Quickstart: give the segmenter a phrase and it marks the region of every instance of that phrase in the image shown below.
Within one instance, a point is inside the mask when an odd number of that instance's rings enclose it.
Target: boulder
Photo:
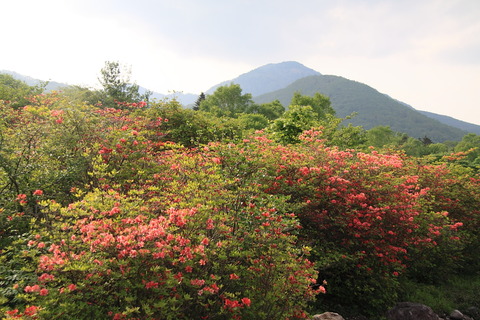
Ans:
[[[390,320],[439,320],[440,318],[435,314],[431,308],[422,304],[409,302],[400,302],[393,308],[387,312],[387,319]]]
[[[458,310],[453,310],[448,317],[445,318],[448,320],[473,320],[475,319],[471,317],[465,314],[464,314]],[[480,319],[479,317],[478,319]]]
[[[450,313],[449,318],[449,319],[454,320],[464,320],[465,317],[464,316],[459,310],[454,310]]]
[[[344,320],[344,318],[340,315],[338,313],[330,312],[324,312],[326,313],[318,314],[313,316],[313,320]]]

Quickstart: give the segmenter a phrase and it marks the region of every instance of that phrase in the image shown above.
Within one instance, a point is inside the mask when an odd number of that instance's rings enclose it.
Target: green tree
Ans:
[[[406,142],[402,145],[403,151],[404,149],[407,155],[419,157],[426,155],[428,151],[427,150],[427,145],[423,144],[421,140],[410,137],[409,137]]]
[[[317,114],[310,105],[307,106],[291,105],[287,111],[279,118],[274,121],[269,128],[269,131],[273,133],[273,135],[277,141],[287,144],[300,142],[299,135],[304,131],[320,125]]]
[[[446,144],[442,143],[432,143],[434,144],[430,144],[427,146],[428,154],[443,155],[447,154],[447,153],[449,150],[448,146]]]
[[[461,141],[455,146],[454,151],[457,152],[468,152],[465,159],[467,165],[474,166],[480,166],[480,136],[473,133],[469,133],[463,137]]]
[[[205,92],[201,92],[201,93],[197,99],[194,105],[193,110],[198,111],[200,109],[200,105],[202,101],[204,101],[206,97],[204,93]]]
[[[425,146],[432,144],[433,142],[430,138],[425,135],[424,137],[419,139]]]
[[[335,110],[331,107],[331,103],[328,97],[317,92],[313,97],[308,96],[300,94],[299,92],[295,92],[293,97],[291,101],[291,105],[310,106],[314,112],[318,115],[319,118],[325,118],[327,114],[335,115]]]
[[[132,103],[139,102],[143,100],[147,100],[151,94],[148,90],[144,95],[139,92],[139,85],[130,82],[131,71],[117,62],[107,61],[101,71],[101,75],[99,80],[107,97],[105,103],[110,104],[115,103],[115,101],[121,102]]]
[[[366,131],[367,145],[379,148],[389,145],[392,146],[396,146],[403,140],[408,139],[401,134],[394,131],[388,126],[377,126]]]
[[[285,107],[281,104],[279,100],[275,100],[269,103],[259,104],[252,104],[246,111],[247,113],[254,114],[259,114],[264,116],[269,120],[274,120],[280,117],[285,111]]]
[[[253,103],[251,94],[243,94],[240,85],[231,83],[229,86],[222,86],[216,89],[216,90],[212,95],[208,95],[200,104],[200,110],[212,113],[218,116],[237,117],[241,113],[245,113]]]
[[[246,131],[247,130],[261,130],[267,127],[269,122],[269,120],[262,114],[253,114],[248,113],[244,114],[241,114],[238,118],[243,125]]]
[[[299,137],[302,132],[313,127],[322,127],[325,135],[321,138],[327,139],[332,138],[337,130],[342,119],[334,118],[335,112],[331,106],[329,98],[323,95],[316,93],[313,97],[301,95],[299,92],[295,92],[289,109],[279,118],[274,121],[269,128],[273,134],[277,141],[284,143],[296,143],[300,141]],[[338,138],[343,134],[347,134],[347,130],[342,133],[338,132]],[[350,133],[353,134],[352,128],[349,128]],[[275,100],[272,104],[276,105]]]
[[[329,114],[321,121],[321,125],[320,129],[322,133],[319,138],[325,140],[325,145],[332,146],[336,146],[342,148],[360,148],[364,147],[367,139],[365,130],[360,126],[353,126],[351,123],[346,126],[342,125],[343,121],[351,118],[351,116],[344,118],[338,118]]]

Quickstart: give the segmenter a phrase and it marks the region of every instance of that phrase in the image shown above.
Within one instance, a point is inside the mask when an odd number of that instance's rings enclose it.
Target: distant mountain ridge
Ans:
[[[403,102],[381,93],[365,84],[337,76],[324,75],[295,61],[288,61],[279,63],[264,65],[241,75],[229,81],[225,81],[210,88],[206,93],[210,94],[214,92],[216,88],[233,83],[239,84],[244,93],[250,93],[256,103],[265,103],[278,99],[284,106],[288,106],[295,90],[307,95],[312,95],[318,92],[330,97],[334,109],[339,117],[344,117],[354,112],[358,114],[349,122],[355,125],[359,125],[367,129],[380,125],[390,126],[393,130],[406,133],[413,137],[422,138],[426,136],[438,142],[449,140],[459,141],[468,132],[480,132],[480,126],[433,113],[423,113]]]
[[[27,76],[18,73],[13,71],[5,70],[0,70],[0,73],[7,74],[11,75],[14,78],[21,81],[25,82],[27,85],[32,86],[40,85],[43,82],[48,82],[46,87],[45,88],[46,91],[58,90],[62,88],[63,87],[67,87],[70,85],[53,81],[44,81]]]
[[[60,91],[64,88],[71,86],[64,83],[52,81],[45,81],[26,76],[13,71],[5,70],[0,70],[0,73],[6,74],[10,75],[16,79],[24,82],[28,85],[33,86],[39,85],[43,82],[47,82],[47,86],[45,88],[45,92],[56,91]],[[164,94],[156,92],[151,91],[152,93],[151,98],[159,100],[166,99],[172,99],[174,98],[182,104],[187,105],[193,103],[197,99],[198,95],[194,94],[185,94],[181,92],[176,92],[169,94]],[[139,91],[141,94],[146,93],[148,89],[140,86]]]
[[[474,133],[478,135],[480,135],[480,126],[460,120],[454,118],[449,116],[437,114],[431,112],[418,110],[418,112],[419,112],[425,115],[442,123],[461,129],[470,133]]]
[[[258,103],[265,103],[277,99],[284,105],[288,105],[294,93],[299,92],[305,95],[312,95],[318,92],[329,97],[338,117],[345,117],[356,112],[355,117],[347,122],[369,129],[378,125],[389,126],[392,130],[406,133],[410,136],[417,138],[428,137],[436,142],[443,142],[447,140],[459,141],[467,132],[440,122],[440,121],[430,118],[414,109],[364,84],[338,76],[322,75],[304,77],[296,81],[285,88],[255,97],[254,101]]]
[[[320,75],[320,73],[297,62],[293,61],[287,61],[285,62],[268,64],[257,68],[249,72],[243,74],[231,80],[225,81],[212,87],[206,91],[207,95],[213,93],[218,87],[231,84],[230,83],[239,84],[243,92],[252,94],[252,96],[257,96],[269,92],[284,88],[295,81],[302,78],[313,75]]]
[[[189,93],[177,92],[172,93],[168,94],[164,94],[152,91],[149,91],[152,93],[150,97],[150,100],[157,99],[155,100],[173,99],[177,100],[182,105],[186,106],[190,105],[194,103],[198,97],[198,95]],[[142,94],[143,94],[149,90],[145,88],[140,86],[138,91]]]

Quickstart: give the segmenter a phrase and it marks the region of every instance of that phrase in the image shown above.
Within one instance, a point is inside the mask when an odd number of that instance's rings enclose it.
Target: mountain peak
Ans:
[[[296,61],[286,61],[278,63],[271,63],[258,67],[246,74],[253,72],[259,71],[280,72],[289,72],[308,73],[308,75],[320,75],[320,73],[312,69],[311,69]]]
[[[242,89],[245,93],[249,93],[255,96],[281,89],[296,81],[307,76],[316,75],[321,75],[320,73],[301,64],[301,63],[294,61],[286,61],[284,62],[267,64],[241,75],[234,79],[223,82],[209,89],[206,93],[213,93],[218,87],[230,84],[231,83],[239,84]]]

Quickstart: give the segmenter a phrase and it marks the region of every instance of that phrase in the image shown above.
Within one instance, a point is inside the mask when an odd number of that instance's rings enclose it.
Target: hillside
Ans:
[[[27,85],[32,86],[40,85],[42,83],[47,82],[47,81],[40,80],[11,71],[7,70],[0,70],[0,73],[7,74],[11,75],[14,78],[21,81],[25,82]],[[52,81],[48,81],[47,86],[46,84],[45,90],[47,91],[58,90],[62,88],[62,87],[66,87],[70,86],[68,84]]]
[[[466,131],[444,124],[417,111],[364,84],[341,77],[328,75],[318,75],[301,78],[285,88],[272,92],[254,97],[256,103],[265,103],[277,99],[287,107],[295,91],[308,95],[312,95],[319,92],[330,97],[334,109],[339,117],[344,117],[353,113],[358,113],[350,122],[354,125],[363,126],[366,130],[379,125],[390,126],[392,130],[406,133],[412,137],[421,138],[426,136],[436,142],[443,142],[447,140],[459,141],[465,135]]]
[[[152,91],[150,92],[152,93],[150,97],[151,100],[155,99],[158,100],[169,99],[174,99],[178,101],[182,105],[186,106],[190,105],[194,103],[198,97],[198,95],[189,93],[177,92],[172,93],[168,94],[164,94]],[[140,86],[138,91],[142,94],[144,94],[148,89],[145,88]]]
[[[198,95],[188,93],[176,92],[168,94],[164,94],[152,91],[151,99],[163,100],[164,99],[172,99],[174,98],[178,101],[183,105],[186,105],[194,103],[198,96]],[[0,70],[0,73],[8,74],[16,79],[24,82],[28,85],[33,86],[38,85],[45,81],[37,79],[32,77],[26,76],[16,72],[7,70]],[[48,92],[55,90],[57,91],[69,86],[69,84],[62,83],[53,81],[48,81],[45,91]],[[139,91],[141,94],[145,93],[148,89],[140,86]]]
[[[459,120],[448,116],[438,114],[426,111],[418,111],[421,113],[433,119],[435,119],[442,123],[458,128],[459,128],[470,133],[474,133],[478,135],[480,135],[480,126],[478,125]]]
[[[231,83],[239,84],[243,91],[243,92],[252,94],[252,96],[257,96],[266,93],[284,88],[295,81],[302,78],[313,75],[320,75],[320,73],[297,62],[291,61],[268,64],[241,75],[231,80],[225,81],[210,88],[206,93],[211,94],[220,86],[228,85]]]

